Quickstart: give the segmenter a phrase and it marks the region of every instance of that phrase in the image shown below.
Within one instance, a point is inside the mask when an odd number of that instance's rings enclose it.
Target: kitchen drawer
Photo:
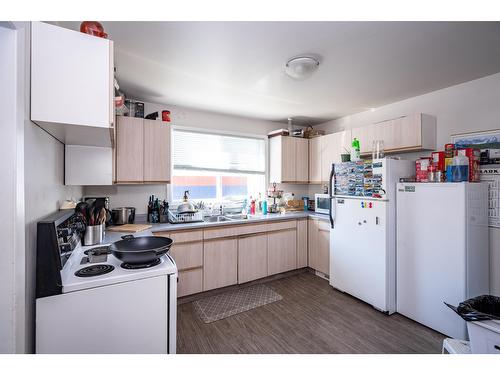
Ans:
[[[155,236],[169,237],[173,240],[175,245],[176,244],[190,242],[203,241],[203,230],[188,230],[184,231],[180,231],[176,232],[171,231],[159,232],[154,233]]]
[[[197,293],[202,292],[203,288],[203,268],[193,269],[179,272],[178,275],[179,280],[177,292],[179,297]]]
[[[203,265],[203,242],[197,242],[180,244],[175,242],[170,251],[170,254],[174,259],[177,265],[178,270],[183,270],[191,268],[200,267]]]
[[[248,225],[235,225],[220,227],[222,228],[208,229],[204,230],[204,240],[211,239],[227,237],[232,237],[251,234],[290,229],[296,228],[296,220],[287,220],[285,221],[280,221],[267,223]]]

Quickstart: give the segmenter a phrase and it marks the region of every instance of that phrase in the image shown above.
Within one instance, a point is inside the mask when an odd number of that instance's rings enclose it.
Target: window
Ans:
[[[225,201],[240,200],[248,196],[256,196],[265,191],[265,139],[227,135],[212,134],[183,130],[173,130],[173,160],[172,197],[174,201],[182,199],[185,190],[189,190],[191,199],[209,201]]]

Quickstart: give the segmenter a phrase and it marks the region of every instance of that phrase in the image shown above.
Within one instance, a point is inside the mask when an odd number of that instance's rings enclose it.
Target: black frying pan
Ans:
[[[110,245],[110,250],[113,255],[125,263],[134,264],[144,264],[153,262],[168,252],[173,242],[172,239],[164,237],[147,236],[141,237],[135,237],[131,235],[122,236],[122,240],[115,242]]]

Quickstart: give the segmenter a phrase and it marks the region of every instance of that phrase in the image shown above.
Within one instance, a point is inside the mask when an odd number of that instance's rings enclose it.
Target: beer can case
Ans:
[[[480,155],[481,153],[479,149],[471,148],[464,148],[457,151],[469,159],[469,182],[479,182],[480,176]]]

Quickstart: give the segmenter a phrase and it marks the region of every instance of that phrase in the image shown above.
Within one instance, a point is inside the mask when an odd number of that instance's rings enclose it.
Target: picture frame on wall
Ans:
[[[500,128],[498,130],[475,132],[452,135],[450,140],[459,148],[470,147],[479,148],[481,151],[480,181],[488,184],[489,193],[488,196],[488,223],[489,227],[500,228]]]

